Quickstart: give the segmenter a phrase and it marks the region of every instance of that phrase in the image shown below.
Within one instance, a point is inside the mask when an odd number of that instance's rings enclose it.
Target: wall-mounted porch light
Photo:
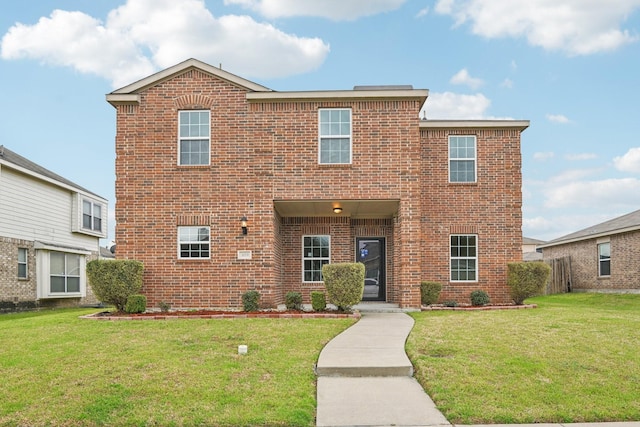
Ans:
[[[343,209],[340,207],[338,206],[333,208],[333,212],[336,214],[338,214],[342,213]]]
[[[241,222],[242,233],[243,235],[247,235],[248,231],[247,226],[247,220],[246,216],[242,216],[240,220]]]

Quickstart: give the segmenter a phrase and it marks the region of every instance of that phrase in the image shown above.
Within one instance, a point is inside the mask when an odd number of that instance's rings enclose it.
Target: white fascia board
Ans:
[[[328,100],[367,99],[399,99],[404,98],[427,99],[429,91],[425,89],[401,89],[399,90],[359,90],[327,91],[305,91],[283,92],[251,92],[246,95],[248,101],[271,101],[294,100]]]
[[[463,128],[467,129],[476,128],[516,128],[522,130],[528,128],[530,124],[530,120],[434,120],[429,119],[420,121],[420,128],[433,128],[437,129],[442,128]]]

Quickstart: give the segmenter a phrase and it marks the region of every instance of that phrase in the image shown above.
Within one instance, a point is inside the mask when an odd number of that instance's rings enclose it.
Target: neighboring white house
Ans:
[[[525,237],[523,237],[522,249],[523,253],[523,261],[540,261],[543,259],[542,250],[537,247],[547,242],[541,240]]]
[[[99,240],[107,237],[107,200],[46,169],[0,145],[0,311],[41,306],[70,306],[92,304],[97,302],[87,283],[85,268],[87,261],[100,257]]]

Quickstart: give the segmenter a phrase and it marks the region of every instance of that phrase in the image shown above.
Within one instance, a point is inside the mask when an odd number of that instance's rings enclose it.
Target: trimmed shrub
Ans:
[[[104,303],[114,305],[118,311],[124,311],[129,296],[139,293],[142,286],[143,265],[141,262],[133,260],[94,260],[87,263],[86,271],[89,283],[96,297]]]
[[[458,305],[459,304],[455,301],[452,300],[448,301],[444,301],[443,304],[446,307],[457,307]]]
[[[147,301],[146,296],[139,294],[129,295],[125,308],[125,312],[130,313],[142,313],[146,311],[146,307]]]
[[[325,286],[327,290],[327,294],[329,302],[335,305],[341,310],[348,311],[354,305],[360,302],[362,299],[364,289],[365,267],[363,263],[336,263],[334,264],[325,264],[322,268],[322,273]]]
[[[312,291],[311,294],[311,299],[312,307],[314,311],[324,311],[326,308],[326,299],[325,294],[324,292],[316,291]]]
[[[514,263],[508,263],[507,285],[510,287],[510,294],[516,304],[519,305],[523,304],[524,300],[533,296],[539,295],[550,278],[551,271],[551,267],[543,262],[516,262]]]
[[[242,295],[242,299],[243,307],[244,311],[248,312],[259,311],[259,303],[260,295],[257,290],[249,290]]]
[[[470,297],[472,306],[482,306],[486,305],[490,303],[490,299],[488,293],[482,290],[476,290],[471,292]]]
[[[301,310],[302,306],[302,297],[300,293],[298,292],[287,292],[286,296],[285,297],[285,304],[287,309],[292,310]]]
[[[163,301],[161,301],[158,303],[159,309],[160,307],[161,312],[165,313],[169,311],[171,308],[171,304]]]
[[[428,305],[435,304],[438,300],[440,293],[442,289],[442,284],[437,282],[427,281],[423,281],[420,286],[421,294],[421,303],[424,305]]]

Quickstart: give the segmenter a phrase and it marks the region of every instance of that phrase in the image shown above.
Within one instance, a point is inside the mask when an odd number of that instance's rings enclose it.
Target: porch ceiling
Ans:
[[[274,207],[281,217],[313,217],[344,216],[354,218],[389,218],[393,217],[397,214],[399,206],[399,200],[274,200]],[[342,208],[342,212],[338,213],[334,213],[334,208]]]

